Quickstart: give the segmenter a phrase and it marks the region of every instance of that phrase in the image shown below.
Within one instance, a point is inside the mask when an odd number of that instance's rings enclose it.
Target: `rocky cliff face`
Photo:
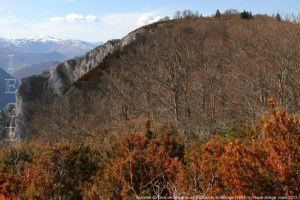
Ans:
[[[39,112],[38,105],[43,104],[47,106],[51,98],[63,96],[65,90],[84,75],[99,65],[100,65],[104,58],[109,55],[121,50],[128,44],[136,39],[137,35],[145,30],[141,28],[129,34],[121,40],[112,40],[100,46],[89,52],[84,57],[78,57],[74,59],[68,60],[56,66],[53,66],[50,70],[45,72],[41,75],[32,76],[21,80],[16,97],[17,104],[16,113],[16,130],[22,138],[26,137],[27,128],[26,127],[27,122],[35,112]]]

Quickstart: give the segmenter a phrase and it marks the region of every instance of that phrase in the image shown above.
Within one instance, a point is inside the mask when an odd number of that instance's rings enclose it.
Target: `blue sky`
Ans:
[[[100,0],[6,0],[0,0],[0,37],[13,38],[24,38],[33,37],[37,35],[46,35],[64,39],[79,39],[89,41],[104,41],[115,38],[119,38],[138,27],[156,20],[167,15],[172,16],[176,10],[180,10],[189,9],[196,10],[204,15],[209,15],[215,12],[216,9],[225,10],[230,8],[234,8],[238,10],[250,10],[254,13],[266,13],[270,14],[278,12],[283,13],[300,13],[300,1],[298,0],[237,0],[211,0],[207,1],[201,0],[129,0],[110,0],[108,1]]]

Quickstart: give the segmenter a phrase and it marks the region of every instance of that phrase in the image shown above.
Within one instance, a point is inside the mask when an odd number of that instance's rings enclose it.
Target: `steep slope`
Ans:
[[[120,41],[109,42],[90,52],[84,57],[68,61],[51,69],[50,73],[25,79],[21,83],[18,93],[18,115],[17,126],[18,130],[23,137],[30,137],[34,134],[42,134],[46,137],[63,136],[69,137],[77,134],[88,135],[101,130],[116,128],[125,122],[142,116],[155,120],[171,122],[178,127],[181,133],[191,133],[195,132],[214,133],[230,128],[232,124],[241,119],[251,122],[259,118],[258,113],[265,109],[265,101],[272,97],[276,99],[279,105],[285,108],[292,113],[299,112],[300,100],[300,80],[300,26],[292,23],[280,22],[268,17],[258,16],[252,20],[245,20],[234,17],[215,19],[210,18],[190,19],[184,19],[161,22],[137,30]]]
[[[45,71],[50,69],[51,66],[57,65],[61,62],[55,61],[50,61],[48,62],[31,65],[16,71],[13,74],[12,72],[12,76],[18,80],[23,79],[21,78],[29,77],[33,75],[37,75],[41,74]]]
[[[110,41],[100,46],[89,52],[83,57],[79,57],[67,61],[51,68],[49,72],[45,72],[44,74],[27,78],[21,80],[17,95],[17,107],[16,111],[17,115],[16,125],[16,129],[22,136],[33,130],[28,127],[29,122],[37,112],[41,112],[41,110],[45,104],[49,104],[53,105],[54,101],[58,99],[59,102],[62,102],[62,97],[65,90],[71,86],[76,81],[88,72],[99,65],[108,55],[113,54],[123,48],[129,43],[135,40],[136,35],[143,31],[143,29],[139,29],[120,40],[116,40]]]

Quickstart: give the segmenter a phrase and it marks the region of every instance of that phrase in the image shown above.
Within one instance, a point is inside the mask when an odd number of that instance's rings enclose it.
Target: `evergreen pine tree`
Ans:
[[[252,12],[247,12],[249,11],[244,10],[240,15],[242,19],[253,19],[254,18],[252,14]]]
[[[221,16],[221,12],[219,10],[219,9],[216,11],[215,18],[220,18]]]
[[[277,21],[281,21],[281,17],[279,13],[278,12],[275,18]]]

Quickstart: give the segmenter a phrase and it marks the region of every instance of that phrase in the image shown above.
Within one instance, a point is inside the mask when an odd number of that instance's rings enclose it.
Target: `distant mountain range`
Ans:
[[[101,44],[101,42],[88,42],[77,40],[70,40],[72,39],[64,40],[55,38],[48,36],[35,36],[37,37],[26,39],[10,39],[0,38],[0,47],[11,49],[28,53],[44,53],[42,54],[53,52],[57,52],[66,56],[67,57],[81,56],[83,54]]]
[[[22,68],[34,65],[51,61],[61,61],[78,56],[82,56],[87,52],[101,44],[101,42],[96,43],[77,40],[64,40],[55,38],[48,36],[35,36],[37,37],[26,39],[12,39],[0,38],[0,68],[8,70],[9,60],[8,55],[14,55],[13,62],[14,67],[16,71]]]
[[[7,103],[11,102],[15,102],[15,96],[10,94],[5,94],[5,79],[9,79],[16,78],[17,80],[34,75],[40,74],[44,71],[49,69],[50,67],[70,58],[72,58],[83,55],[87,52],[93,49],[101,44],[101,42],[98,43],[88,42],[77,40],[64,40],[51,37],[47,36],[37,36],[37,37],[26,39],[12,39],[0,38],[0,109],[2,109]],[[13,56],[11,60],[13,69],[9,69],[9,65],[10,61],[9,55]]]
[[[48,62],[36,64],[34,64],[30,66],[23,68],[12,73],[12,76],[18,80],[21,80],[22,78],[29,77],[33,75],[39,75],[43,73],[45,71],[49,69],[53,66],[58,64],[62,62],[54,61],[48,61]]]

